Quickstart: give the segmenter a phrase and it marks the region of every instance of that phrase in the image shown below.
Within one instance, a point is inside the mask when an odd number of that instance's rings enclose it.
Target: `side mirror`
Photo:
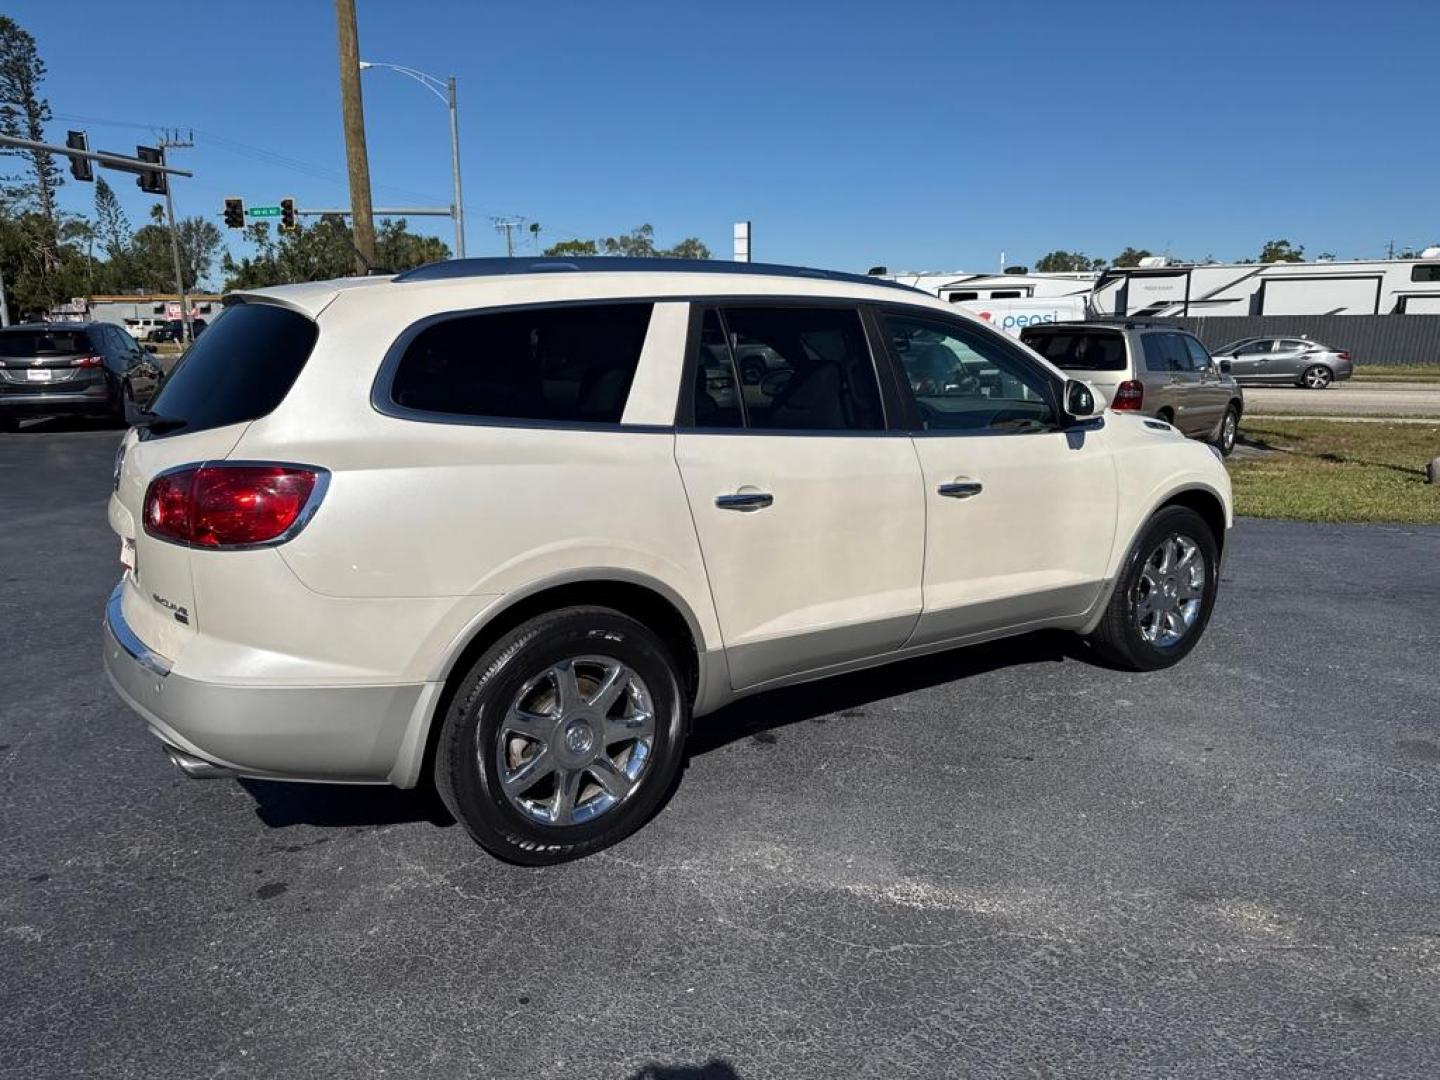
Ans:
[[[1219,369],[1222,374],[1229,374],[1232,370],[1232,362],[1228,359],[1223,358],[1219,360]]]
[[[1063,399],[1065,412],[1073,420],[1085,420],[1098,415],[1102,410],[1095,393],[1086,383],[1076,380],[1067,380],[1064,387]]]

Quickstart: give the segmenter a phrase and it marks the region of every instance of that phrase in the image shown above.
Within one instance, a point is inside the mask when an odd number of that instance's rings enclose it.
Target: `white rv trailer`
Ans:
[[[1090,294],[1090,311],[1095,317],[1244,316],[1362,314],[1440,314],[1440,249],[1428,247],[1420,259],[1298,263],[1175,265],[1162,258],[1145,259],[1140,266],[1109,269],[1102,274]]]
[[[948,273],[925,272],[886,274],[878,276],[928,292],[952,303],[999,300],[1047,299],[1059,297],[1088,295],[1099,274],[1091,272],[1006,274],[990,274],[957,271]]]

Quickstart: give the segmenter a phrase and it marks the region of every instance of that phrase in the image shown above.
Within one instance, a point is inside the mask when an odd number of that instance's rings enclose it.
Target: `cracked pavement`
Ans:
[[[672,802],[636,837],[595,857],[544,871],[505,866],[483,854],[423,792],[183,779],[103,680],[97,625],[118,564],[103,512],[116,433],[50,422],[0,439],[0,616],[9,660],[0,699],[0,1077],[403,1076],[690,1078],[1217,1076],[1429,1077],[1440,1057],[1440,830],[1440,529],[1240,523],[1208,636],[1180,668],[1141,677],[1091,666],[1064,636],[1038,635],[755,698],[699,723],[694,755]]]

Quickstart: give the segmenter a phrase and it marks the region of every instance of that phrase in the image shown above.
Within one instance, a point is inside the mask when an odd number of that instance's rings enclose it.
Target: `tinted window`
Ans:
[[[1142,335],[1142,342],[1147,372],[1184,372],[1192,369],[1189,355],[1179,335],[1171,333],[1150,333]]]
[[[1058,367],[1069,370],[1120,371],[1126,368],[1126,352],[1124,339],[1120,333],[1113,331],[1079,330],[1055,330],[1028,328],[1021,332],[1021,340]]]
[[[719,428],[740,428],[744,426],[744,417],[741,407],[741,383],[717,312],[710,310],[703,315],[700,346],[695,368],[694,413],[696,427]]]
[[[960,291],[951,293],[946,297],[950,303],[954,303],[968,301],[972,301],[978,299],[978,292],[974,291]]]
[[[1310,347],[1312,343],[1304,340],[1298,340],[1289,339],[1280,341],[1279,348],[1282,351],[1303,351]]]
[[[760,308],[725,308],[720,319],[726,333],[719,343],[728,349],[734,370],[739,374],[744,418],[750,428],[776,430],[876,430],[884,427],[877,380],[858,311],[844,308]],[[719,363],[719,355],[706,351],[703,361]]]
[[[1211,358],[1199,341],[1187,335],[1179,335],[1180,339],[1189,354],[1192,369],[1198,371],[1207,371],[1212,365]]]
[[[1412,267],[1411,276],[1412,282],[1440,282],[1440,262],[1430,264],[1420,264]]]
[[[885,317],[885,326],[898,355],[925,430],[1038,430],[1046,428],[1055,420],[1047,396],[1044,376],[1030,369],[1005,341],[981,329],[918,317],[891,315]]]
[[[994,290],[989,293],[989,299],[1001,299],[1020,298],[1023,294],[1018,290]]]
[[[70,355],[98,351],[85,330],[43,329],[7,329],[0,332],[0,356],[13,357],[25,357]]]
[[[459,316],[429,325],[411,341],[397,367],[390,394],[395,404],[420,411],[480,417],[573,423],[619,423],[651,318],[651,303],[536,308]]]
[[[307,360],[319,332],[314,322],[287,308],[261,303],[248,303],[231,306],[220,315],[204,336],[196,341],[175,366],[151,408],[168,422],[151,427],[151,434],[201,430],[254,420],[269,413],[283,400]]]
[[[1271,352],[1274,341],[1271,339],[1260,339],[1244,345],[1239,351],[1242,354],[1258,354]]]

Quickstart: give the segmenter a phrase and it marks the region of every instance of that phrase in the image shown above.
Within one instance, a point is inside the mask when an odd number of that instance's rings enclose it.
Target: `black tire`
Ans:
[[[1301,376],[1300,385],[1306,388],[1316,390],[1325,390],[1333,380],[1333,372],[1327,366],[1320,364],[1315,364],[1306,369]]]
[[[1193,510],[1182,506],[1168,506],[1158,511],[1141,531],[1124,561],[1113,593],[1100,623],[1088,637],[1089,644],[1103,660],[1116,667],[1136,671],[1150,671],[1168,667],[1183,659],[1202,637],[1210,617],[1218,587],[1219,555],[1217,540],[1206,520]],[[1195,618],[1177,642],[1163,646],[1148,640],[1142,630],[1142,616],[1137,615],[1136,605],[1142,589],[1142,578],[1152,555],[1167,538],[1178,535],[1193,540],[1204,563],[1205,577]]]
[[[437,744],[435,774],[437,791],[449,810],[483,848],[505,861],[534,866],[553,864],[585,856],[616,843],[643,825],[667,796],[682,764],[689,717],[688,699],[681,687],[679,668],[665,643],[643,624],[615,610],[601,607],[568,607],[533,618],[505,634],[474,663],[453,698]],[[654,725],[647,754],[632,790],[592,819],[578,824],[551,824],[527,815],[502,788],[499,757],[517,742],[512,730],[500,726],[530,683],[568,660],[597,654],[627,667],[647,693]],[[580,774],[574,804],[580,811],[609,796],[608,788],[583,765],[552,773],[554,785],[571,773]],[[552,752],[560,757],[572,751],[557,738]],[[631,708],[634,700],[626,696],[624,708]],[[599,753],[609,754],[602,738]]]
[[[1220,452],[1224,456],[1229,456],[1234,449],[1240,416],[1239,411],[1235,405],[1231,404],[1227,408],[1212,443]]]
[[[1168,409],[1161,409],[1156,415],[1156,419],[1174,426],[1174,417],[1172,412]]]
[[[134,402],[133,391],[128,383],[122,383],[118,396],[118,400],[112,415],[116,425],[127,428],[134,424],[138,411]]]

